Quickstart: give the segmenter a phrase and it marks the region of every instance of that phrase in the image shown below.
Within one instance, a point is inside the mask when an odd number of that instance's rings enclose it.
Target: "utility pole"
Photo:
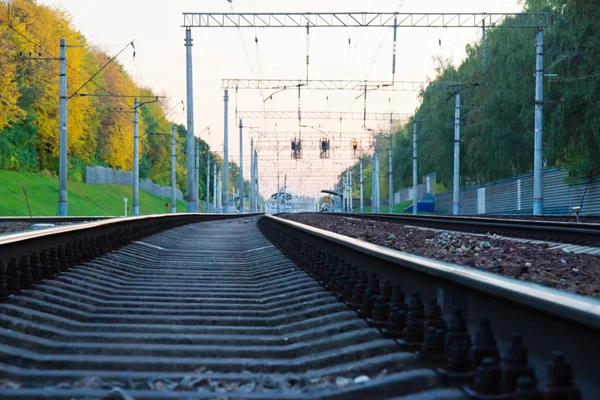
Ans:
[[[346,171],[346,211],[349,212],[350,210],[350,171],[349,167]]]
[[[67,179],[68,174],[67,165],[67,98],[66,61],[66,40],[60,39],[60,71],[59,108],[59,188],[58,211],[59,216],[68,216],[68,202]]]
[[[413,119],[413,197],[413,215],[417,215],[418,192],[417,171],[417,121]]]
[[[348,183],[349,173],[347,168],[344,172],[343,177],[343,183],[344,203],[344,212],[347,212],[349,207],[348,204]]]
[[[228,93],[228,89],[224,89],[224,150],[223,173],[224,189],[222,198],[223,208],[223,213],[229,213],[228,191],[229,185],[228,186],[229,178],[229,166],[228,153],[229,155],[228,146],[228,104],[229,98]]]
[[[214,162],[213,163],[213,213],[217,213],[217,165],[216,161]]]
[[[256,182],[255,187],[255,205],[257,205],[257,212],[262,212],[262,203],[260,202],[259,187],[259,180],[258,176],[259,176],[258,154],[258,153],[256,149],[255,150],[255,178]]]
[[[353,211],[353,172],[351,167],[349,170],[349,212],[352,213]]]
[[[217,213],[222,213],[222,170],[220,167],[217,174],[218,176],[217,190],[218,194],[217,199]]]
[[[240,150],[239,175],[239,207],[240,213],[244,213],[244,196],[243,173],[243,124],[241,118],[239,122]]]
[[[543,215],[543,209],[542,176],[543,169],[542,148],[543,120],[543,77],[544,73],[543,50],[543,29],[539,27],[537,32],[536,55],[536,71],[535,116],[534,151],[534,176],[533,211],[533,215]]]
[[[284,175],[284,189],[283,193],[284,197],[284,207],[287,201],[287,175]],[[285,210],[285,207],[284,208]]]
[[[372,186],[371,195],[371,213],[376,213],[376,209],[375,202],[376,198],[375,197],[376,186],[375,179],[375,153],[374,153],[371,159],[372,174],[371,175]]]
[[[175,136],[175,125],[172,125],[171,134],[171,159],[172,163],[171,168],[171,213],[176,214],[176,200],[177,202],[176,193],[176,159]]]
[[[198,192],[197,179],[194,167],[194,144],[195,140],[194,129],[194,110],[193,87],[192,47],[191,29],[187,27],[185,40],[186,52],[186,78],[187,100],[187,145],[186,149],[187,165],[188,200],[187,205],[187,212],[194,213],[198,212],[198,206],[197,202]]]
[[[388,174],[389,192],[388,197],[389,211],[390,215],[394,213],[394,204],[393,181],[393,174],[392,153],[393,139],[392,134],[390,129],[389,143],[388,147],[388,167],[389,169]],[[393,122],[390,120],[390,124]]]
[[[196,174],[195,181],[195,185],[194,189],[196,194],[196,198],[199,198],[199,183],[200,175],[199,171],[200,161],[200,146],[199,142],[194,139],[196,143],[195,144],[195,170]],[[207,212],[206,208],[204,212]]]
[[[460,164],[460,104],[461,98],[460,91],[455,92],[455,113],[454,136],[454,166],[453,189],[453,215],[459,215],[460,211],[460,205],[459,201],[460,193],[460,170],[459,172]]]
[[[483,18],[482,21],[482,75],[485,75],[487,71],[487,52],[486,35],[486,31],[485,18]]]
[[[251,213],[255,212],[254,197],[254,143],[252,138],[251,137],[250,144],[250,183],[249,204],[249,208]]]
[[[139,216],[139,138],[138,107],[138,101],[137,96],[134,100],[134,154],[133,177],[133,195],[132,216]]]
[[[363,162],[361,157],[360,162],[360,213],[363,213],[364,209],[363,190]]]
[[[277,213],[280,213],[280,204],[281,200],[280,191],[280,174],[278,170],[277,179]]]
[[[210,154],[207,150],[206,171],[206,207],[205,212],[207,213],[209,212],[210,204]]]
[[[375,169],[376,171],[375,182],[376,192],[375,190],[376,213],[380,213],[380,164],[379,149],[377,149],[376,152],[375,158],[376,162]]]

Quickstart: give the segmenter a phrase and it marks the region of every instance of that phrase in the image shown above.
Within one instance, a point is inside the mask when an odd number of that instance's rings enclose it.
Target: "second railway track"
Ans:
[[[548,220],[520,219],[467,216],[445,216],[423,215],[391,214],[347,213],[328,213],[328,215],[343,217],[349,217],[374,221],[381,221],[430,228],[488,234],[494,234],[538,240],[543,240],[591,246],[600,247],[600,223],[580,223]]]
[[[434,262],[415,267],[415,259],[401,259],[394,252],[273,217],[246,217],[203,222],[167,229],[130,243],[120,238],[121,245],[86,254],[86,260],[30,288],[11,295],[0,303],[0,399],[25,399],[264,398],[376,399],[381,398],[439,399],[525,399],[543,393],[577,400],[577,384],[586,396],[599,390],[594,363],[584,351],[597,348],[599,323],[597,304],[548,290],[545,296],[533,290],[511,300],[502,297],[502,278],[490,278],[478,272],[454,281],[449,277],[458,271],[445,270]],[[554,313],[550,306],[566,298],[562,309]],[[564,350],[568,360],[558,354],[552,355],[552,350]],[[573,362],[577,380],[573,381],[569,362]],[[503,390],[505,397],[484,397]],[[518,284],[507,292],[529,289]],[[100,244],[111,239],[104,236]]]

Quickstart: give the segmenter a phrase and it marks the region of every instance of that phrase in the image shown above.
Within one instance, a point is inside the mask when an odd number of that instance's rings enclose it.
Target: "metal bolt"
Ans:
[[[1,260],[0,263],[0,298],[4,298],[8,297],[9,293],[9,291],[7,281],[6,270],[4,265]]]
[[[381,288],[381,294],[385,299],[386,302],[390,302],[393,290],[390,280],[386,279],[387,280],[384,280],[382,285]]]
[[[20,284],[23,289],[32,287],[33,283],[33,279],[30,268],[30,262],[28,254],[23,254],[19,260],[20,278]]]
[[[361,287],[363,291],[367,289],[368,285],[368,275],[366,271],[365,270],[361,270],[359,273],[359,282],[358,282]]]
[[[497,394],[500,392],[500,383],[502,375],[502,371],[499,367],[496,359],[492,357],[485,357],[477,369],[474,385],[475,390],[480,394],[488,394],[486,395]]]
[[[363,295],[363,301],[359,311],[359,316],[363,318],[367,319],[372,317],[372,311],[374,303],[374,298],[372,294],[369,290],[366,290]]]
[[[388,326],[383,330],[384,336],[394,338],[404,337],[404,329],[406,325],[406,321],[407,317],[406,312],[395,306],[390,309],[388,321]]]
[[[42,267],[40,260],[40,256],[38,252],[34,251],[31,255],[30,262],[30,268],[32,276],[33,281],[37,283],[38,282],[42,281],[44,278]]]
[[[72,248],[73,256],[73,264],[75,265],[79,265],[83,263],[83,259],[82,255],[80,251],[80,241],[75,241],[73,244]]]
[[[392,296],[390,302],[391,303],[391,307],[397,307],[401,310],[406,311],[408,310],[408,306],[405,302],[405,298],[404,294],[400,285],[396,285],[393,287]]]
[[[40,254],[40,260],[43,276],[44,279],[48,279],[53,277],[54,274],[52,269],[52,265],[50,264],[49,255],[48,251],[44,248]]]
[[[387,324],[389,317],[389,305],[384,296],[378,296],[373,307],[373,311],[372,313],[374,322],[381,324]]]
[[[424,320],[424,327],[426,331],[430,327],[434,327],[435,329],[439,329],[446,330],[446,324],[442,317],[442,312],[440,307],[437,303],[437,299],[431,299],[425,307]]]
[[[516,384],[516,389],[514,399],[517,400],[544,400],[542,394],[536,387],[535,380],[529,377],[519,377]]]
[[[419,343],[423,342],[424,330],[424,310],[421,298],[418,293],[413,293],[409,302],[409,311],[407,315],[407,321],[405,329],[405,339],[407,343]]]
[[[69,270],[69,263],[67,257],[65,253],[65,248],[63,245],[59,245],[57,255],[60,267],[60,272],[65,272]]]
[[[534,370],[528,364],[528,348],[523,345],[523,338],[519,335],[514,335],[511,344],[507,349],[505,358],[503,360],[503,374],[502,391],[505,393],[514,393],[518,385],[518,380],[524,377],[530,379],[535,385],[536,379]]]
[[[51,266],[52,274],[53,275],[60,273],[60,265],[58,257],[58,252],[57,248],[53,246],[50,250],[49,255],[49,262]]]
[[[20,269],[16,257],[12,257],[7,266],[5,275],[6,274],[8,290],[13,293],[18,293],[20,290]]]
[[[368,288],[373,296],[378,296],[380,293],[379,281],[376,273],[372,273],[369,278],[368,287]]]
[[[454,309],[451,316],[448,321],[448,331],[446,334],[444,346],[446,356],[452,367],[456,371],[464,371],[468,370],[469,364],[469,349],[471,345],[471,339],[467,330],[467,324],[465,319],[462,315],[462,311],[459,309]]]
[[[552,360],[548,367],[547,374],[547,384],[543,391],[544,398],[550,400],[558,400],[562,399],[573,400],[581,400],[581,392],[574,386],[572,368],[570,364],[566,362],[566,357],[562,352],[556,351],[552,353]]]
[[[495,337],[494,332],[491,328],[491,324],[489,318],[481,318],[480,325],[476,335],[473,347],[470,350],[471,364],[472,368],[477,368],[481,363],[484,358],[490,357],[497,360],[499,359],[499,353]]]
[[[75,265],[75,258],[72,243],[70,243],[70,242],[66,244],[65,249],[65,258],[66,258],[69,270],[73,268]]]
[[[352,292],[352,297],[350,306],[353,310],[357,310],[361,307],[363,299],[363,289],[361,285],[360,284],[356,284],[353,289]]]

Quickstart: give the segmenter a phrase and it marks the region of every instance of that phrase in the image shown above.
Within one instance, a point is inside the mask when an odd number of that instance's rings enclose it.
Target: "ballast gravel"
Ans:
[[[529,281],[577,294],[600,298],[600,257],[588,254],[574,254],[551,248],[546,244],[521,243],[503,239],[499,237],[433,230],[380,221],[371,221],[347,217],[342,217],[323,214],[283,214],[282,217],[294,221],[408,253],[495,273],[525,281]]]

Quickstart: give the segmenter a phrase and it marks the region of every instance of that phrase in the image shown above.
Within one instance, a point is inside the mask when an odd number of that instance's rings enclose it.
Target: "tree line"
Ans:
[[[466,57],[457,67],[447,61],[438,59],[434,82],[461,82],[470,86],[461,92],[461,186],[474,185],[533,171],[534,146],[535,53],[536,29],[504,29],[497,27],[487,30],[487,72],[483,74],[481,42],[466,45]],[[600,0],[526,0],[521,3],[524,11],[543,11],[551,13],[550,26],[544,29],[544,73],[552,76],[544,78],[543,157],[544,168],[561,167],[568,172],[568,183],[579,183],[585,179],[600,176],[600,112],[600,13]],[[433,172],[437,174],[438,192],[452,189],[455,97],[452,93],[437,91],[431,86],[420,94],[420,104],[414,112],[420,117],[417,123],[419,156],[418,177]],[[393,135],[394,190],[412,186],[412,142],[413,120],[411,119]],[[381,199],[387,199],[387,176],[382,172],[387,171],[387,140],[381,142]],[[365,169],[366,196],[371,196],[370,157],[363,157]],[[354,165],[354,177],[358,177],[358,165]]]
[[[69,165],[69,180],[82,181],[85,175],[85,165],[99,165],[119,169],[133,169],[133,96],[157,97],[151,90],[135,83],[118,61],[108,63],[112,56],[89,44],[82,33],[73,28],[69,15],[59,9],[39,4],[34,0],[0,1],[0,169],[40,172],[56,176],[58,169],[59,122],[59,39],[65,39],[67,43],[67,84],[68,110],[67,125]],[[139,107],[140,159],[140,177],[162,185],[170,185],[171,145],[171,127],[174,123],[165,114],[171,108],[161,100]],[[185,148],[186,128],[176,124],[177,174],[177,186],[185,191],[187,185]],[[211,150],[205,141],[199,139],[201,153],[199,185],[200,197],[204,199],[207,155],[222,167],[222,158]],[[76,96],[74,92],[100,70],[101,70]],[[236,165],[230,162],[232,179],[235,183]]]

